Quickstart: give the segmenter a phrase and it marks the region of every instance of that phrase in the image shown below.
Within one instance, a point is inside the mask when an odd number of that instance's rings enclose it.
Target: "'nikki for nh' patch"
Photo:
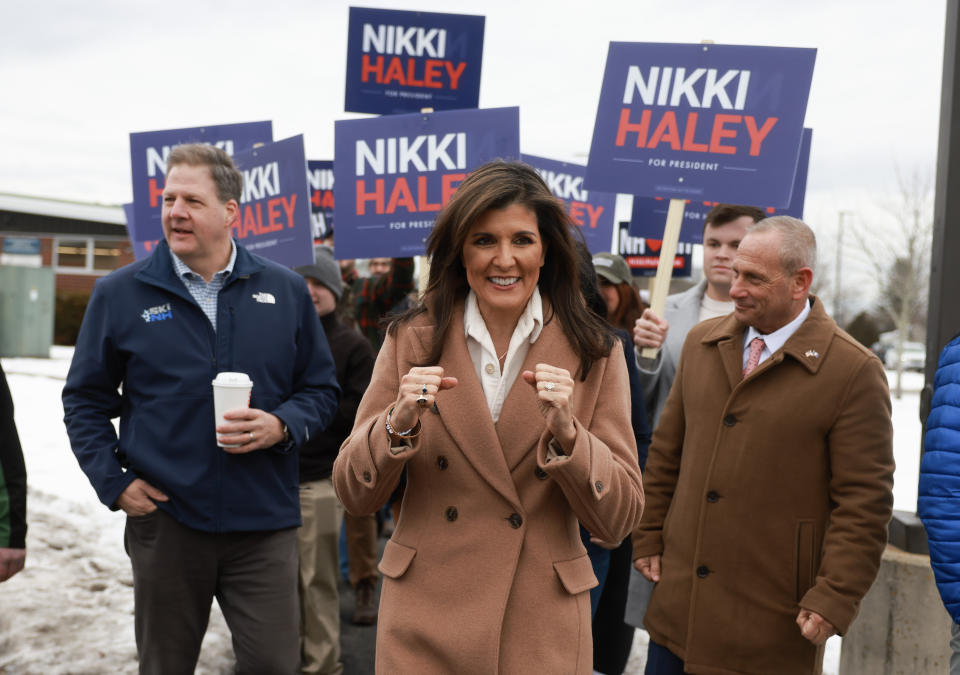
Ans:
[[[149,308],[144,310],[141,315],[144,321],[148,323],[172,318],[172,311],[169,303],[165,303],[165,304]]]

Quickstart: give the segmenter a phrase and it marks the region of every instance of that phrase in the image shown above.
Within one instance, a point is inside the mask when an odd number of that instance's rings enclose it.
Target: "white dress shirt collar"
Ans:
[[[811,310],[809,299],[804,302],[802,310],[794,319],[769,335],[763,335],[752,326],[748,327],[744,337],[743,350],[743,365],[745,365],[749,356],[749,345],[753,339],[759,337],[763,339],[764,344],[759,363],[762,363],[785,344],[788,339],[792,336],[808,316]]]

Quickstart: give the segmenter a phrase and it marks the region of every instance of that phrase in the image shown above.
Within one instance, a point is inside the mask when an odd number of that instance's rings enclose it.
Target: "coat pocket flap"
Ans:
[[[598,581],[595,575],[588,555],[584,554],[583,556],[570,560],[553,562],[557,574],[568,593],[575,594],[588,590],[598,585]]]
[[[396,579],[400,577],[405,573],[415,556],[417,551],[413,548],[405,546],[396,542],[391,539],[386,542],[382,558],[378,566],[378,570],[384,575],[390,578]]]

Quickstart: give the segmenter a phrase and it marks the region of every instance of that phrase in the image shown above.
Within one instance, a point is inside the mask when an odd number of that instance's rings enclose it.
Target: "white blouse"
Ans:
[[[464,328],[468,349],[487,402],[494,424],[498,421],[504,400],[521,371],[521,367],[531,344],[535,342],[541,333],[543,321],[542,299],[536,287],[517,323],[509,344],[502,373],[493,342],[478,306],[476,294],[470,289],[466,300],[464,316]]]

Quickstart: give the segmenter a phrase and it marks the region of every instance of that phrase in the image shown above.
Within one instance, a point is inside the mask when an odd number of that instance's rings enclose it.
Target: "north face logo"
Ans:
[[[253,299],[260,303],[271,304],[276,304],[275,297],[271,293],[265,292],[260,292],[252,295]]]

